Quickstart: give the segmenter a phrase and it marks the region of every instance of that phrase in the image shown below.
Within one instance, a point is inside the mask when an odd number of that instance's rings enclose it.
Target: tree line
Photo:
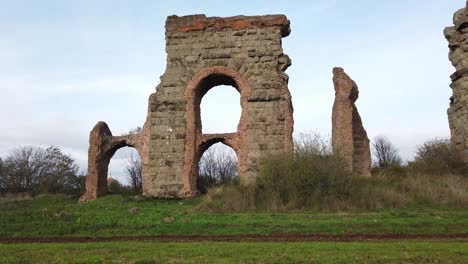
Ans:
[[[29,193],[33,195],[40,193],[61,193],[79,195],[85,191],[85,174],[79,172],[79,168],[74,159],[68,154],[63,153],[58,147],[51,146],[46,148],[31,146],[24,146],[12,150],[4,158],[0,158],[0,193]],[[414,160],[404,164],[398,150],[389,139],[383,136],[377,136],[372,143],[372,152],[374,161],[373,168],[373,174],[383,170],[409,169],[414,172],[421,172],[433,174],[443,174],[450,173],[462,175],[467,175],[468,169],[461,155],[453,150],[448,139],[431,139],[418,147]],[[234,153],[215,148],[209,148],[203,155],[199,164],[198,190],[202,193],[206,193],[209,188],[227,184],[236,184],[240,181],[237,169],[237,158]],[[126,164],[124,168],[127,184],[123,184],[115,179],[108,186],[110,192],[119,193],[142,193],[142,163],[139,155],[131,154],[126,159]],[[323,154],[330,151],[327,144],[318,144],[327,147],[319,148],[314,145],[312,149]],[[302,150],[306,149],[308,154],[311,150],[301,145],[301,141],[296,140],[296,145]],[[310,139],[306,142],[316,142]]]
[[[85,192],[85,184],[86,174],[81,172],[75,160],[68,154],[63,153],[58,147],[52,146],[45,148],[34,146],[23,146],[11,150],[4,158],[0,157],[0,194],[13,193],[27,193],[31,195],[44,194],[59,194],[79,195]],[[142,164],[138,155],[131,155],[127,157],[124,171],[128,185],[123,184],[115,179],[108,186],[110,192],[123,193],[141,193],[142,189]]]
[[[84,190],[85,176],[80,174],[78,166],[71,156],[63,153],[58,147],[51,146],[46,148],[31,146],[26,146],[11,150],[9,154],[4,159],[0,158],[0,193],[29,193],[33,195],[40,193],[56,193],[79,194]]]

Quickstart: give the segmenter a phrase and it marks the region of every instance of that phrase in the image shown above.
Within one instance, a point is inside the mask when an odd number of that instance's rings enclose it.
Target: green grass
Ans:
[[[166,243],[144,242],[94,243],[38,244],[0,244],[0,263],[468,263],[468,242],[414,242],[403,241],[405,242],[353,243],[333,243],[329,242],[309,243],[218,243],[214,242],[206,243]]]
[[[307,233],[316,234],[370,234],[391,233],[424,234],[468,233],[468,211],[460,209],[432,208],[414,208],[368,213],[334,213],[330,214],[307,211],[295,213],[215,213],[201,212],[193,209],[200,203],[202,199],[184,200],[147,200],[137,201],[130,197],[124,197],[117,195],[109,195],[90,203],[78,204],[76,199],[70,199],[58,197],[45,197],[27,201],[19,201],[0,204],[0,237],[52,236],[127,236],[173,234],[205,234],[216,235],[239,234]],[[53,214],[63,210],[73,213],[71,219],[58,219]],[[141,213],[134,215],[130,214],[127,210],[133,207],[140,207]],[[174,217],[176,221],[168,223],[164,222],[163,217]],[[47,208],[49,216],[44,216],[43,208]],[[191,222],[183,222],[181,218],[190,218]]]

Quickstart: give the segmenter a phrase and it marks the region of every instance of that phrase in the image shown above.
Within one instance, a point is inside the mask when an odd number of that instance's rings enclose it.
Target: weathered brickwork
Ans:
[[[468,164],[468,4],[467,7],[456,12],[453,20],[454,26],[446,28],[444,32],[445,36],[449,43],[449,58],[456,70],[454,74],[451,77],[452,82],[451,86],[453,93],[452,97],[450,99],[450,107],[448,110],[448,116],[451,133],[451,141],[454,147],[462,153],[464,159]]]
[[[167,66],[155,93],[150,96],[147,121],[142,132],[132,136],[133,141],[125,140],[119,147],[129,145],[137,148],[143,161],[143,195],[158,197],[192,197],[197,194],[196,183],[198,175],[198,163],[204,151],[213,144],[221,142],[233,148],[238,157],[241,184],[251,184],[255,179],[260,159],[266,154],[278,154],[292,151],[293,113],[291,98],[288,88],[288,77],[285,72],[292,62],[283,52],[281,39],[290,33],[289,22],[285,16],[279,15],[223,18],[195,15],[183,17],[171,16],[166,20],[166,40]],[[228,134],[202,134],[200,115],[200,103],[203,96],[212,88],[219,85],[231,85],[239,92],[242,111],[237,132]],[[117,137],[113,137],[105,124],[100,123],[91,131],[90,142],[87,192],[82,200],[92,200],[104,192],[105,188],[100,186],[107,174],[108,161],[118,147],[108,147],[110,142],[114,142]],[[218,111],[223,111],[221,104]]]
[[[359,96],[359,92],[358,87],[354,81],[346,74],[342,68],[333,68],[333,80],[335,92],[335,98],[332,115],[332,141],[333,151],[341,155],[349,171],[361,176],[371,177],[371,163],[370,146],[366,131],[363,126],[362,122],[355,103]]]

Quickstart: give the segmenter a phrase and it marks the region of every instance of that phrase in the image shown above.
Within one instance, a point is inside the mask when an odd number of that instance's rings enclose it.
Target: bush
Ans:
[[[439,175],[448,174],[446,173],[459,174],[468,176],[468,170],[459,151],[454,150],[449,139],[439,139],[432,139],[425,142],[420,146],[418,148],[414,161],[409,164],[411,170],[427,174]]]
[[[352,207],[369,208],[375,207],[374,200],[367,198],[372,192],[369,180],[352,175],[347,171],[339,158],[332,155],[317,155],[313,153],[303,154],[289,158],[277,158],[266,160],[263,162],[256,185],[256,196],[257,204],[262,208],[273,211],[282,211],[302,209],[331,210],[340,210],[351,209]]]
[[[231,186],[227,188],[219,188],[209,191],[201,208],[206,208],[218,211],[228,208],[242,211],[250,209],[272,211],[283,211],[307,209],[312,209],[326,211],[334,211],[363,208],[372,209],[381,207],[378,199],[368,199],[369,195],[373,195],[372,180],[362,178],[352,175],[346,170],[341,158],[332,154],[330,141],[317,134],[302,134],[295,142],[294,153],[264,159],[261,164],[258,177],[254,185],[247,187],[239,187]]]
[[[312,210],[319,211],[340,211],[373,210],[420,206],[448,206],[460,208],[468,208],[468,179],[457,175],[445,174],[438,176],[411,171],[403,166],[380,169],[379,173],[370,178],[365,178],[353,175],[345,170],[341,158],[331,153],[331,148],[328,141],[317,135],[308,135],[295,142],[295,153],[264,159],[261,165],[256,183],[248,187],[232,186],[210,189],[199,209],[205,210],[230,212],[251,210],[268,211]]]
[[[124,191],[124,187],[118,180],[114,179],[112,179],[108,184],[108,192],[111,193],[122,193]]]

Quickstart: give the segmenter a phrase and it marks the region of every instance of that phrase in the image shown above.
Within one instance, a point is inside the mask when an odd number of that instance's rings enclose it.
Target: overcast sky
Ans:
[[[292,60],[292,65],[287,71],[294,107],[295,131],[317,131],[325,135],[331,135],[331,112],[334,96],[331,71],[334,66],[341,66],[358,83],[360,94],[357,105],[369,137],[385,135],[399,148],[404,158],[411,159],[418,144],[432,137],[450,137],[446,112],[451,94],[449,76],[454,70],[449,61],[447,43],[443,36],[443,28],[452,24],[452,13],[465,5],[465,0],[400,0],[386,1],[364,0],[316,0],[312,1],[256,0],[222,1],[214,0],[128,1],[46,1],[0,1],[0,156],[4,157],[10,149],[23,145],[57,146],[73,156],[85,171],[86,166],[89,130],[100,120],[107,122],[115,136],[143,124],[146,117],[148,95],[153,93],[165,68],[166,60],[164,26],[167,15],[203,14],[214,16],[285,14],[291,21],[292,34],[283,40],[284,51]],[[237,126],[240,113],[238,92],[222,87],[210,91],[202,101],[203,126],[205,132],[219,132],[230,131]],[[122,151],[114,157],[109,171],[121,178],[121,162],[126,153]]]

